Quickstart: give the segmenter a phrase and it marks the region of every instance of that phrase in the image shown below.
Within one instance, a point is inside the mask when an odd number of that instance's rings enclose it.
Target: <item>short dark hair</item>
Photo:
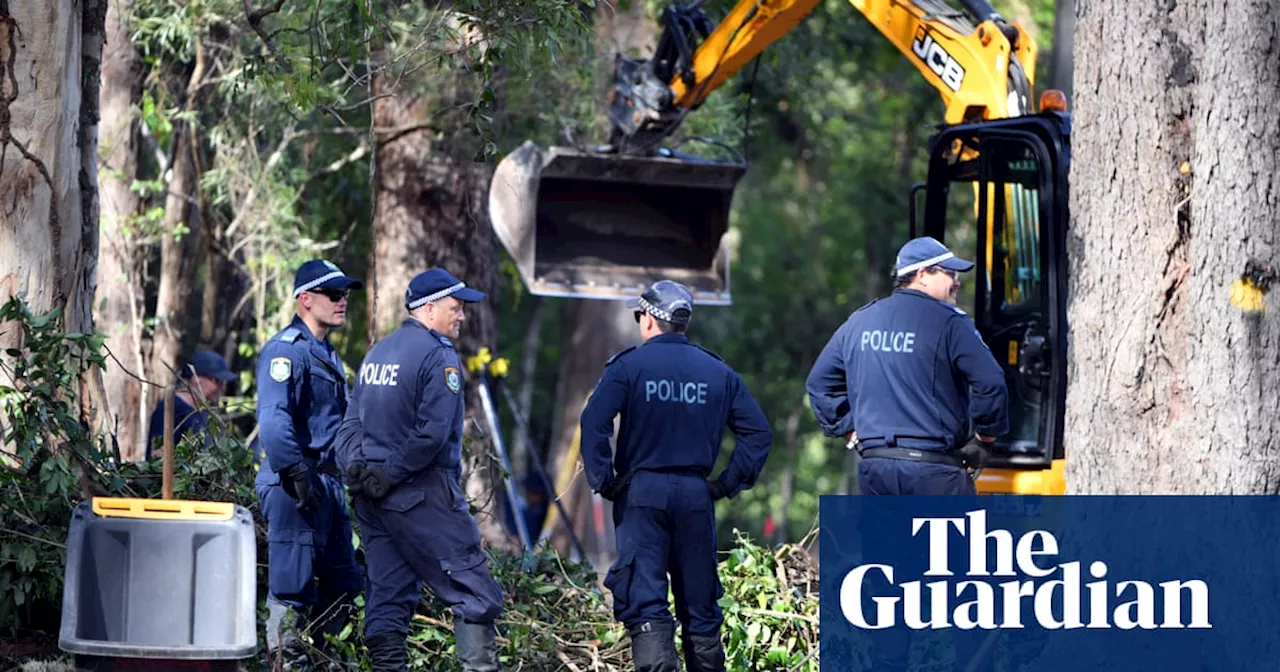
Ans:
[[[655,318],[659,331],[664,334],[677,333],[685,333],[687,330],[687,325],[681,325]]]

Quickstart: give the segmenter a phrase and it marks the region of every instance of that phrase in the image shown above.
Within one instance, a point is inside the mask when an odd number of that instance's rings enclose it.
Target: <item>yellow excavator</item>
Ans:
[[[978,264],[963,304],[1005,371],[1010,390],[1011,431],[997,440],[993,457],[977,479],[979,493],[1064,494],[1062,430],[1066,381],[1066,270],[1067,179],[1070,151],[1070,119],[1062,92],[1047,89],[1031,111],[1036,44],[1017,23],[1006,20],[985,0],[961,0],[959,9],[944,0],[849,0],[943,96],[946,120],[930,139],[927,178],[908,193],[909,236],[931,235]],[[811,13],[818,0],[742,0],[716,25],[695,5],[667,7],[661,15],[662,33],[651,58],[617,56],[609,98],[610,139],[599,147],[541,147],[527,141],[498,163],[489,191],[490,222],[532,294],[607,300],[630,298],[660,276],[688,284],[699,304],[731,304],[727,231],[733,192],[748,168],[744,161],[704,158],[663,146],[707,96]],[[924,191],[923,217],[917,222],[917,195]]]

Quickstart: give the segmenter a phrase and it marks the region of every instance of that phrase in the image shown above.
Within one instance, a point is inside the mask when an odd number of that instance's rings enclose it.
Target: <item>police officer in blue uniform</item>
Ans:
[[[719,672],[725,669],[725,656],[720,637],[722,614],[717,601],[724,593],[717,574],[715,501],[754,486],[772,445],[771,425],[737,373],[716,355],[690,342],[685,333],[692,317],[693,297],[683,285],[662,279],[627,304],[634,310],[644,343],[615,353],[609,360],[580,418],[581,452],[590,488],[612,502],[618,557],[604,581],[612,593],[614,616],[628,628],[636,672],[675,672],[680,668],[673,642],[674,624],[666,600],[670,586],[681,627],[685,663],[690,672]],[[726,468],[717,478],[710,478],[726,426],[737,436],[737,445]],[[621,415],[615,456],[610,448],[615,416]]]
[[[465,672],[498,671],[495,622],[502,612],[503,592],[489,571],[478,530],[461,487],[461,444],[465,403],[464,369],[452,339],[458,338],[464,318],[464,303],[484,300],[485,294],[470,288],[443,269],[435,268],[417,275],[408,285],[405,304],[409,312],[401,327],[371,348],[358,371],[351,407],[343,426],[339,459],[347,479],[365,551],[369,582],[365,611],[365,638],[374,672],[406,671],[405,638],[424,583],[453,610],[457,654]]]
[[[293,293],[297,312],[290,325],[270,338],[261,350],[257,370],[258,402],[256,410],[262,454],[255,486],[268,527],[268,564],[269,610],[267,641],[269,651],[282,650],[285,658],[300,669],[318,669],[316,663],[308,661],[294,632],[309,628],[312,639],[324,649],[323,633],[338,633],[351,612],[352,599],[363,588],[364,578],[355,558],[343,484],[331,448],[347,406],[348,388],[342,361],[328,339],[330,331],[345,325],[348,292],[364,286],[359,280],[348,276],[331,262],[317,259],[302,264],[296,272]],[[288,606],[293,608],[296,618],[292,624],[284,622]]]
[[[858,468],[859,488],[864,495],[976,495],[968,469],[981,467],[987,452],[985,446],[1008,430],[1007,390],[1004,374],[967,315],[956,306],[959,273],[971,270],[975,264],[958,258],[938,240],[922,236],[905,243],[896,258],[896,286],[891,295],[874,301],[854,312],[832,337],[814,364],[806,382],[812,410],[826,436],[847,438],[862,458]],[[872,668],[889,672],[906,669],[909,640],[902,631],[872,631]],[[982,631],[955,633],[957,670],[964,670],[981,643]]]
[[[855,311],[830,339],[812,367],[806,385],[813,412],[825,434],[855,440],[862,459],[858,475],[862,494],[976,494],[966,467],[979,469],[986,453],[984,446],[1008,430],[1008,393],[1003,372],[967,315],[955,305],[959,285],[957,274],[971,270],[975,264],[958,258],[940,242],[927,236],[911,240],[901,248],[896,261],[896,287],[889,297],[878,299]],[[982,443],[969,442],[972,435]]]

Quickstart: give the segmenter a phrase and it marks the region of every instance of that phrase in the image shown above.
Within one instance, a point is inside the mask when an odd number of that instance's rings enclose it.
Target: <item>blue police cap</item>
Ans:
[[[413,310],[427,303],[452,296],[461,301],[468,302],[479,302],[487,296],[482,292],[469,288],[461,281],[442,268],[432,268],[417,275],[410,282],[406,290],[406,305],[408,309]]]
[[[936,265],[949,270],[964,272],[971,270],[974,266],[973,262],[963,260],[955,256],[945,245],[930,236],[923,236],[911,240],[902,246],[897,256],[895,267],[895,275],[900,276]]]
[[[231,371],[226,362],[220,355],[208,350],[201,350],[194,354],[187,362],[187,366],[182,371],[189,374],[193,368],[195,374],[212,378],[225,383],[236,379],[235,374]]]
[[[358,279],[348,276],[336,265],[326,260],[320,259],[315,259],[303,263],[296,272],[293,295],[294,299],[306,291],[329,289],[363,289],[363,283]]]
[[[688,325],[692,317],[693,299],[691,292],[683,285],[669,280],[661,280],[652,284],[638,297],[627,301],[626,306],[634,310],[646,312],[661,320],[680,325]]]

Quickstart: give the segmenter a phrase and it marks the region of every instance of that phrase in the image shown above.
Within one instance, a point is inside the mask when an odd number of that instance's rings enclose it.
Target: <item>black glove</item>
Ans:
[[[348,491],[353,495],[363,495],[371,499],[376,500],[385,497],[391,487],[390,479],[385,470],[380,467],[369,467],[364,461],[355,461],[348,466],[347,475]]]
[[[311,469],[304,463],[300,462],[281,474],[281,485],[285,492],[296,501],[296,506],[299,511],[306,511],[314,504],[311,486]]]
[[[960,449],[960,455],[966,467],[970,469],[982,469],[990,455],[986,444],[974,437]]]
[[[623,487],[622,479],[615,477],[604,483],[598,493],[608,501],[613,502],[620,493]]]
[[[727,497],[727,488],[717,480],[708,479],[708,484],[714,502]]]

